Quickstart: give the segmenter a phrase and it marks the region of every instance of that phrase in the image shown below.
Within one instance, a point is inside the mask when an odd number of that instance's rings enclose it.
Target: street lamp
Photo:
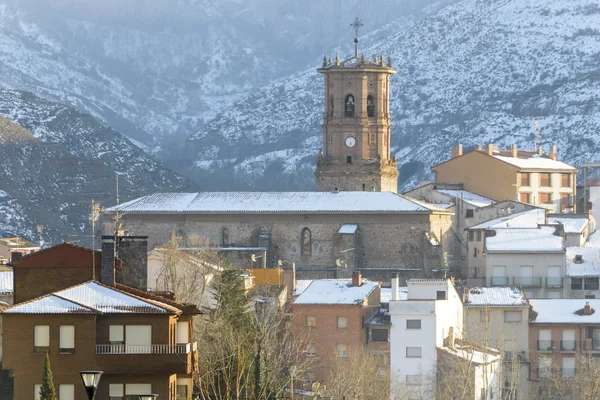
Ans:
[[[146,394],[144,395],[138,395],[138,399],[141,400],[155,400],[158,396],[158,394]]]
[[[82,378],[84,386],[86,390],[89,400],[93,400],[97,391],[100,378],[104,371],[79,371]]]

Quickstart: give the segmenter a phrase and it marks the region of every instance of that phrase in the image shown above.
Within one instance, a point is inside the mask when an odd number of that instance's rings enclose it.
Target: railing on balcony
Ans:
[[[590,338],[586,338],[584,342],[584,350],[600,350],[600,340]]]
[[[562,371],[562,377],[574,377],[575,375],[575,368],[562,368],[561,373]]]
[[[509,286],[509,278],[505,276],[492,276],[491,279],[491,285],[494,286]]]
[[[188,354],[193,351],[197,351],[197,342],[181,344],[163,344],[141,345],[110,344],[96,344],[96,354]]]
[[[547,277],[546,280],[546,287],[551,288],[562,288],[564,283],[563,282],[563,278],[561,277]]]
[[[540,351],[552,351],[553,349],[553,344],[552,340],[538,340],[537,343],[537,349]]]
[[[574,340],[561,340],[561,350],[564,351],[575,351],[576,349],[576,341]]]
[[[513,283],[515,286],[530,287],[541,287],[542,285],[542,278],[540,277],[513,277]]]

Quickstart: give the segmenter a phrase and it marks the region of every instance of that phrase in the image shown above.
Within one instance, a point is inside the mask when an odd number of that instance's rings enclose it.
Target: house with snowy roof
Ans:
[[[566,246],[584,246],[590,235],[596,231],[596,224],[595,220],[591,214],[584,215],[582,214],[547,214],[547,224],[559,224],[563,226],[566,243]]]
[[[541,146],[534,151],[528,150],[519,150],[515,144],[509,150],[500,150],[496,144],[488,144],[485,149],[480,146],[471,151],[463,153],[463,148],[460,144],[453,147],[451,159],[430,168],[436,175],[435,183],[446,183],[451,184],[462,183],[465,190],[499,201],[506,200],[514,200],[546,208],[553,212],[575,212],[576,175],[577,169],[557,159],[557,151],[556,146],[551,146],[547,155],[543,153]]]
[[[566,261],[566,274],[568,281],[567,287],[568,293],[566,297],[570,298],[589,299],[600,298],[600,248],[596,247],[588,247],[572,246],[566,248],[565,263]]]
[[[380,299],[380,283],[362,279],[361,272],[355,272],[351,279],[338,279],[312,280],[293,301],[291,305],[294,331],[307,347],[306,356],[314,359],[314,367],[306,373],[304,386],[297,389],[310,389],[312,383],[316,381],[326,383],[329,376],[331,363],[337,358],[345,359],[354,356],[364,349],[368,339],[363,325],[366,320],[381,308]],[[388,337],[384,335],[387,331],[376,337],[374,341],[380,343],[385,347],[388,343]],[[387,369],[388,361],[385,357],[384,348],[376,348],[382,357],[382,368]],[[381,329],[385,329],[384,323]]]

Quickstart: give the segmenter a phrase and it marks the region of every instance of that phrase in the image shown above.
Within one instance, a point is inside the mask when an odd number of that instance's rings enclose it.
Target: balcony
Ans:
[[[537,288],[542,287],[542,278],[540,277],[513,277],[513,283],[515,286],[528,287],[535,287]]]
[[[509,278],[505,276],[492,276],[491,279],[491,286],[509,286]]]
[[[561,340],[561,350],[564,351],[575,351],[576,349],[576,341],[574,340]]]
[[[123,345],[117,344],[96,344],[97,363],[98,369],[103,370],[105,373],[112,374],[189,374],[196,370],[198,361],[197,354],[197,342],[182,344]]]
[[[562,368],[561,373],[562,371],[562,377],[574,377],[575,375],[575,368]]]
[[[551,340],[538,340],[537,343],[537,349],[540,351],[552,351],[553,349],[553,341]]]
[[[586,338],[584,342],[584,350],[593,350],[597,351],[600,350],[600,340],[596,340],[591,338]]]
[[[563,278],[561,277],[547,277],[546,280],[546,287],[551,288],[562,288],[564,284],[563,282]]]

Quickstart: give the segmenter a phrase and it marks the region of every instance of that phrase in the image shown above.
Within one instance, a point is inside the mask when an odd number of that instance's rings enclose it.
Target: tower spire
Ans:
[[[364,25],[358,17],[356,17],[354,21],[350,24],[353,28],[355,31],[355,36],[354,40],[355,44],[355,57],[358,58],[358,46],[359,40],[358,35],[360,28]]]

